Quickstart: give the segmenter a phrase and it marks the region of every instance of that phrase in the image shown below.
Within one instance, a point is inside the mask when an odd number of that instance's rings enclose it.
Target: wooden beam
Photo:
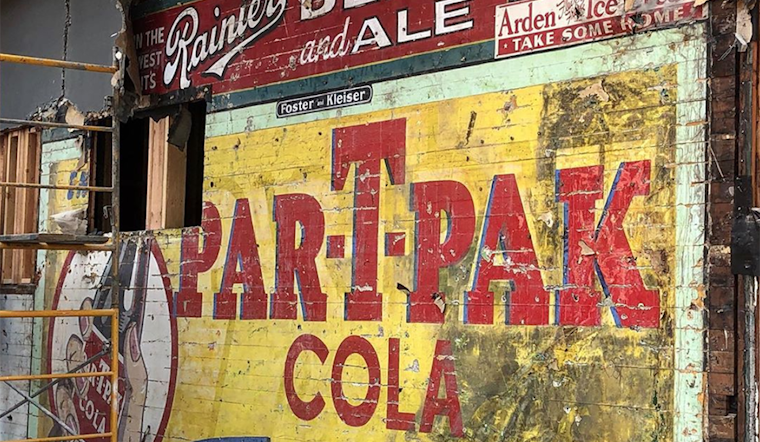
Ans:
[[[10,135],[6,134],[0,134],[0,180],[4,181],[7,175],[6,170],[6,154],[8,151],[10,143]],[[0,189],[0,234],[5,234],[4,225],[5,202],[6,198],[6,189]],[[2,265],[5,252],[0,250],[0,283],[2,283],[3,263]]]
[[[171,123],[170,118],[166,117],[157,122],[150,120],[149,139],[148,186],[146,221],[146,229],[152,230],[183,227],[184,223],[185,195],[187,160],[187,154],[185,149],[180,150],[177,146],[169,144],[168,139],[169,128]]]
[[[2,191],[5,196],[5,209],[3,213],[4,219],[4,233],[9,234],[15,233],[16,188],[6,188]],[[17,162],[19,139],[18,132],[13,132],[9,137],[7,153],[5,159],[5,169],[8,180],[17,181]],[[2,263],[2,283],[13,283],[13,271],[14,251],[4,251]]]
[[[186,190],[187,150],[179,148],[167,142],[165,147],[167,162],[165,170],[164,191],[164,228],[179,228],[184,227]]]
[[[0,295],[15,295],[34,296],[36,289],[36,284],[4,284],[0,286]]]
[[[20,130],[18,136],[18,143],[16,169],[16,180],[26,182],[27,180],[27,167],[29,155],[28,131],[24,130]],[[29,209],[27,205],[26,190],[20,188],[15,190],[14,231],[15,234],[25,233],[25,221],[28,215]],[[12,278],[14,283],[19,283],[22,279],[26,255],[24,250],[13,251],[13,264]]]
[[[26,162],[24,170],[25,175],[23,181],[27,183],[38,183],[40,178],[40,143],[39,132],[32,129],[26,130],[26,149],[27,153]],[[38,231],[39,191],[33,188],[20,189],[24,195],[24,208],[23,233],[33,233]],[[35,278],[35,272],[36,252],[32,250],[23,250],[22,255],[23,259],[20,263],[21,269],[21,280],[16,282],[23,283],[31,283]]]
[[[146,213],[146,230],[156,230],[164,228],[164,189],[166,161],[165,157],[169,123],[169,117],[161,119],[157,122],[151,119],[149,123],[148,171]]]

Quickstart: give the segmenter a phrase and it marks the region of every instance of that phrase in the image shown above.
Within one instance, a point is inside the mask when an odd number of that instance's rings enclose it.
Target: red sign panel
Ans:
[[[528,0],[500,6],[496,8],[496,58],[506,57],[558,47],[593,41],[704,18],[706,14],[704,7],[694,7],[693,0],[635,0],[626,8],[628,1],[620,0]]]
[[[143,90],[149,93],[161,93],[175,89],[214,83],[214,94],[302,78],[368,64],[490,39],[494,37],[493,22],[495,7],[505,0],[428,0],[411,2],[407,0],[316,0],[310,1],[262,0],[206,0],[170,9],[135,21],[135,33]]]
[[[691,0],[635,0],[627,12],[622,0],[532,0],[506,4],[504,0],[289,0],[203,0],[176,7],[135,20],[135,33],[142,87],[146,93],[164,93],[172,90],[214,83],[215,94],[294,80],[418,54],[435,52],[458,46],[496,40],[496,58],[606,38],[705,17],[703,7],[694,8]],[[481,59],[446,61],[442,58],[437,67]],[[404,69],[394,69],[387,76],[404,74]]]

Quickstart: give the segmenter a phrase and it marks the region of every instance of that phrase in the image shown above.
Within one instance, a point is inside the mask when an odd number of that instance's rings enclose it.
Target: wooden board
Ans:
[[[6,178],[7,175],[6,170],[6,154],[9,148],[10,142],[10,135],[6,134],[2,134],[0,137],[0,181],[7,181]],[[4,233],[4,219],[6,194],[5,189],[0,189],[0,233]],[[3,283],[3,265],[5,252],[0,251],[0,283]]]
[[[151,119],[149,123],[148,173],[147,191],[146,230],[155,230],[163,228],[163,201],[164,179],[164,170],[166,161],[164,145],[167,139],[169,124],[169,118],[165,118],[157,122]]]
[[[9,137],[4,167],[6,172],[6,178],[9,182],[13,182],[17,180],[17,167],[16,169],[18,155],[19,137],[17,133],[12,133]],[[4,218],[3,233],[15,233],[16,188],[5,188],[1,190],[5,196],[5,205],[3,215]],[[13,282],[13,272],[15,257],[13,250],[3,251],[2,283]]]
[[[21,182],[28,182],[28,167],[29,157],[34,155],[30,153],[29,133],[25,130],[19,131],[16,170],[16,181]],[[25,224],[30,210],[26,196],[28,189],[20,188],[11,189],[15,192],[14,229],[12,233],[16,234],[32,232],[25,231]],[[33,251],[19,250],[13,250],[13,267],[12,278],[14,282],[21,282],[24,277],[25,266],[27,268],[27,255]]]
[[[171,122],[169,116],[157,122],[151,120],[150,124],[148,172],[148,186],[146,220],[146,230],[152,230],[183,227],[184,218],[187,153],[168,143],[167,139]]]
[[[187,153],[186,149],[180,150],[178,147],[167,142],[164,146],[167,162],[165,170],[163,207],[164,211],[164,228],[179,228],[184,226],[186,189]]]
[[[25,168],[25,182],[32,183],[39,183],[40,179],[40,160],[41,152],[40,133],[35,129],[30,129],[27,133],[27,153]],[[23,188],[25,211],[22,228],[23,233],[38,232],[39,197],[39,189]],[[23,250],[23,259],[21,263],[21,283],[31,283],[35,278],[36,268],[36,251],[32,250]]]
[[[40,174],[40,147],[39,132],[34,128],[24,128],[7,133],[4,137],[0,159],[0,176],[5,181],[28,183],[38,183]],[[0,190],[0,232],[6,235],[37,232],[39,189],[15,188],[9,187]],[[0,262],[2,272],[1,283],[21,284],[33,282],[35,273],[35,258],[36,254],[34,250],[7,250],[2,252]]]
[[[0,243],[25,245],[30,244],[60,244],[73,245],[102,244],[107,243],[110,239],[109,237],[96,235],[76,235],[62,234],[40,233],[30,233],[26,234],[0,235]]]

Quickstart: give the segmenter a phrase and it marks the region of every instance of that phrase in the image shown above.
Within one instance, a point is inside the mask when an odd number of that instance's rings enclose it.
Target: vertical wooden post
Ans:
[[[24,182],[31,183],[38,183],[40,179],[40,144],[39,133],[36,128],[31,128],[25,132],[26,136],[25,150],[27,151],[26,162],[24,166]],[[27,188],[23,189],[23,203],[25,208],[23,218],[22,233],[32,233],[37,232],[38,228],[39,189]],[[21,278],[20,283],[31,283],[34,279],[36,250],[22,250],[23,258],[21,262],[17,264],[21,267]]]
[[[0,181],[6,181],[6,154],[8,151],[10,143],[10,137],[7,133],[0,135]],[[5,233],[5,226],[3,213],[5,213],[5,206],[6,194],[5,189],[0,189],[0,233]],[[2,283],[2,276],[4,252],[0,252],[0,283]]]
[[[148,187],[146,219],[146,230],[183,227],[184,222],[186,171],[187,155],[186,150],[170,144],[167,140],[171,122],[168,116],[157,122],[150,120],[149,138]]]
[[[16,181],[21,182],[26,182],[27,176],[27,167],[29,155],[28,130],[20,130],[18,134],[17,160],[15,166]],[[27,205],[26,193],[28,189],[20,188],[13,188],[12,190],[15,194],[14,229],[13,233],[16,234],[24,233],[25,218],[29,209]],[[25,261],[26,251],[22,250],[13,250],[13,264],[12,279],[14,283],[20,283],[22,279],[23,264]]]
[[[1,190],[5,196],[4,227],[4,234],[14,234],[15,232],[16,188],[7,187]],[[5,164],[6,178],[8,181],[15,182],[17,178],[17,161],[19,141],[19,137],[17,133],[13,133],[9,136],[7,153],[5,157]],[[2,283],[13,282],[13,262],[15,258],[13,250],[3,250],[2,271]]]

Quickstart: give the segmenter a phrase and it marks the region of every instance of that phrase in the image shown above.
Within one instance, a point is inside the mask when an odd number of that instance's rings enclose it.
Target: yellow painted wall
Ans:
[[[630,441],[673,440],[677,410],[676,399],[677,282],[677,188],[689,193],[688,186],[677,181],[682,79],[683,64],[667,63],[656,67],[636,69],[494,91],[351,112],[327,112],[314,118],[268,125],[257,120],[266,107],[239,111],[249,113],[252,130],[213,134],[206,140],[204,198],[218,209],[222,219],[221,250],[211,269],[198,276],[198,287],[203,296],[203,317],[171,319],[170,304],[163,295],[178,291],[183,258],[179,230],[135,235],[131,241],[139,245],[154,239],[159,248],[149,265],[148,308],[140,348],[144,363],[124,356],[127,385],[142,385],[143,412],[126,423],[125,440],[138,440],[141,432],[170,441],[193,441],[222,437],[268,437],[271,441],[406,440],[436,441],[454,439],[448,418],[438,417],[431,432],[421,431],[420,425],[438,340],[451,342],[455,371],[445,375],[456,378],[465,441]],[[658,327],[618,327],[607,302],[600,298],[601,326],[557,326],[554,291],[563,287],[563,207],[555,199],[556,170],[603,165],[603,195],[592,210],[598,222],[621,163],[647,161],[651,168],[649,194],[634,197],[622,225],[646,289],[658,291],[661,314]],[[274,293],[277,226],[273,219],[273,197],[293,193],[311,194],[323,208],[327,235],[346,236],[346,256],[328,260],[324,240],[317,261],[322,291],[328,295],[326,322],[303,321],[299,307],[298,320],[214,320],[214,293],[220,291],[236,199],[249,200],[265,289]],[[354,166],[341,192],[330,189],[334,129],[393,119],[406,120],[405,184],[391,184],[386,167],[381,168],[378,287],[383,296],[382,321],[344,321],[344,294],[352,290],[351,238],[353,230]],[[493,325],[472,325],[463,323],[464,292],[471,290],[493,176],[514,174],[542,278],[550,297],[548,323],[539,327],[504,323],[503,282],[492,285],[498,293]],[[440,180],[460,181],[469,191],[475,207],[475,234],[465,258],[440,273],[440,290],[446,294],[444,324],[408,323],[406,294],[396,285],[414,286],[415,214],[410,210],[411,184]],[[369,341],[379,358],[380,394],[375,411],[364,426],[348,426],[335,411],[331,389],[333,362],[339,345],[352,335]],[[295,416],[286,398],[284,376],[287,354],[297,337],[311,333],[325,343],[329,353],[323,364],[313,352],[301,352],[295,365],[295,390],[303,400],[322,394],[326,406],[316,418],[306,421]],[[407,432],[387,429],[389,344],[393,338],[400,340],[400,412],[414,413],[415,429]],[[368,369],[356,353],[343,366],[343,390],[349,404],[358,405],[367,392]],[[76,282],[83,270],[61,274],[55,299],[88,297],[98,280]],[[405,256],[384,257],[384,233],[405,232]],[[96,274],[105,270],[106,254],[72,258],[70,267],[85,266]],[[494,81],[507,73],[493,67],[482,68]],[[51,356],[64,343],[52,333]],[[176,339],[175,369],[165,356],[173,354],[171,339]],[[59,326],[76,334],[76,324],[60,322]],[[385,95],[374,100],[392,104],[395,96]],[[176,336],[169,328],[176,319]]]
[[[323,290],[329,295],[327,323],[295,321],[217,321],[208,317],[213,309],[211,293],[221,285],[224,256],[220,256],[214,269],[200,277],[199,286],[204,288],[204,319],[180,319],[180,361],[191,369],[181,371],[169,434],[199,438],[246,434],[271,436],[273,440],[332,440],[373,435],[385,440],[403,440],[407,435],[385,430],[385,391],[368,425],[355,429],[344,425],[330,406],[313,422],[301,422],[289,411],[282,384],[284,358],[295,337],[308,333],[320,337],[332,352],[350,335],[365,336],[376,349],[385,374],[389,337],[401,338],[401,410],[420,414],[437,338],[452,341],[456,355],[457,377],[468,434],[475,440],[496,440],[504,429],[516,440],[538,440],[552,433],[560,440],[574,440],[593,433],[591,440],[628,441],[638,434],[668,436],[668,404],[672,399],[668,386],[672,381],[672,355],[651,349],[673,346],[667,329],[637,331],[615,328],[608,309],[602,309],[603,328],[576,328],[504,326],[503,309],[497,306],[495,326],[462,325],[461,296],[470,287],[477,241],[466,259],[441,277],[447,293],[455,294],[447,305],[445,325],[407,324],[405,295],[396,288],[397,282],[411,288],[414,263],[409,243],[405,258],[380,257],[379,277],[384,306],[382,323],[344,322],[343,294],[351,290],[351,259],[318,261]],[[673,299],[674,185],[671,171],[675,90],[667,90],[670,102],[663,103],[661,91],[650,85],[674,83],[675,67],[658,71],[633,72],[580,81],[528,88],[208,139],[207,198],[215,202],[224,218],[224,231],[229,233],[235,198],[250,198],[265,284],[273,291],[276,225],[272,221],[273,195],[303,192],[317,197],[326,213],[327,235],[351,235],[353,185],[338,193],[329,190],[332,129],[401,117],[407,121],[407,182],[454,180],[464,183],[473,195],[480,230],[493,175],[515,173],[546,286],[556,287],[562,284],[561,216],[554,195],[554,170],[592,165],[605,165],[605,196],[621,161],[653,160],[652,190],[649,197],[634,199],[625,227],[647,287],[659,289],[665,313],[662,324],[672,321],[668,308]],[[414,214],[409,211],[409,186],[390,186],[383,170],[380,232],[414,232]],[[330,397],[331,358],[323,367],[313,353],[299,359],[297,392],[307,399],[318,392]],[[360,357],[348,361],[346,397],[364,398],[367,374]],[[607,96],[578,97],[601,81]],[[448,423],[438,420],[435,433],[448,434]],[[473,111],[477,116],[468,141],[466,136]],[[256,422],[245,419],[227,419],[251,413]],[[429,439],[425,434],[413,433],[412,438]]]

